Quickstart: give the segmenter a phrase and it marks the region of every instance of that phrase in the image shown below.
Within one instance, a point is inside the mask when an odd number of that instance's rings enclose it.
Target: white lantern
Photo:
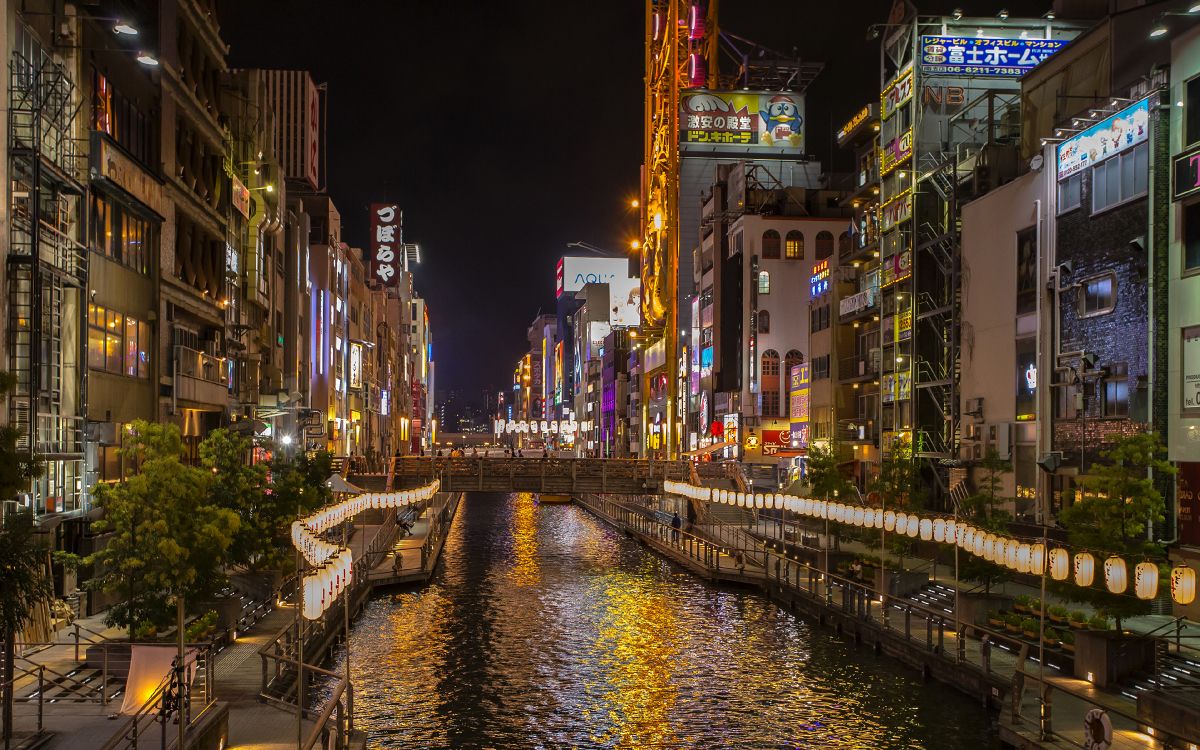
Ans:
[[[1016,562],[1016,569],[1018,573],[1028,573],[1030,569],[1030,560],[1031,552],[1030,545],[1022,543],[1017,547]]]
[[[1171,593],[1173,601],[1177,604],[1185,606],[1194,603],[1196,594],[1196,575],[1193,569],[1181,564],[1171,570]]]
[[[763,493],[755,493],[754,498],[754,507],[761,510],[765,508],[765,499]]]
[[[920,518],[914,514],[908,517],[907,522],[906,535],[912,538],[918,537],[920,530]]]
[[[927,518],[919,519],[919,535],[921,540],[928,541],[933,538],[933,523],[931,519]]]
[[[953,520],[945,520],[945,526],[944,539],[946,543],[956,545],[960,543],[959,538],[959,525]],[[935,530],[935,539],[936,537],[936,528]]]
[[[964,526],[960,527],[961,533],[961,543],[962,548],[969,552],[973,551],[975,538],[977,532],[972,526]]]
[[[864,526],[866,517],[866,511],[860,507],[859,508],[855,508],[853,516],[853,524],[858,527]]]
[[[737,492],[736,495],[736,505],[739,507],[746,507],[746,498],[745,493]]]
[[[1083,587],[1088,587],[1092,585],[1094,581],[1095,571],[1095,559],[1090,553],[1084,552],[1075,554],[1073,562],[1074,564],[1074,576],[1076,585]]]
[[[1034,575],[1041,576],[1045,573],[1045,564],[1046,560],[1045,547],[1042,543],[1035,543],[1030,546],[1030,550],[1028,572]]]
[[[932,523],[932,537],[935,542],[941,543],[946,541],[946,537],[947,525],[945,519],[937,518]]]
[[[897,516],[895,512],[890,510],[883,513],[883,527],[885,531],[892,532],[895,528],[897,520]]]
[[[1123,593],[1127,587],[1127,570],[1125,561],[1121,558],[1116,556],[1111,556],[1105,560],[1104,567],[1105,583],[1106,587],[1111,593],[1118,594]]]
[[[988,551],[986,547],[986,540],[988,536],[984,530],[976,529],[973,542],[972,553],[976,556],[985,559],[989,559]]]
[[[1157,565],[1150,562],[1142,562],[1135,566],[1134,574],[1135,594],[1139,599],[1150,600],[1156,598],[1158,589],[1158,580],[1159,574]]]
[[[996,552],[995,553],[997,539],[996,535],[989,533],[984,537],[984,541],[982,546],[983,556],[986,560],[995,562]]]
[[[1017,555],[1020,545],[1016,540],[1008,539],[1005,544],[1004,564],[1011,569],[1016,570],[1018,566],[1017,561]]]
[[[907,533],[907,514],[902,512],[896,514],[894,519],[895,523],[894,529],[897,534],[903,535]]]
[[[1060,548],[1055,548],[1050,551],[1048,556],[1049,566],[1049,573],[1054,580],[1061,581],[1066,579],[1069,575],[1070,561],[1070,557],[1066,549]]]

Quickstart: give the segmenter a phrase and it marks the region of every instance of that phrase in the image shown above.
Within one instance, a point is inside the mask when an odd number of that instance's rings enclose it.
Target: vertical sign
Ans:
[[[1178,526],[1178,535],[1180,543],[1187,545],[1200,545],[1200,463],[1190,462],[1180,462],[1177,478]]]
[[[810,393],[809,363],[792,365],[789,375],[789,412],[791,436],[790,442],[791,448],[807,448],[808,442],[808,432]]]
[[[400,230],[401,214],[396,204],[371,204],[370,261],[372,277],[385,286],[397,286],[399,265],[398,256],[402,251]]]
[[[352,389],[358,389],[362,387],[362,360],[363,346],[358,343],[350,343],[350,363],[349,386]]]
[[[305,75],[305,131],[304,135],[305,155],[304,163],[305,171],[305,177],[315,190],[319,185],[318,171],[319,167],[320,136],[319,129],[320,118],[319,113],[320,107],[318,91],[310,76]]]

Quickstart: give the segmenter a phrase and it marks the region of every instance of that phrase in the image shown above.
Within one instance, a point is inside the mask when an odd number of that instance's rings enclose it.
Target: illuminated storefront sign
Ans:
[[[1086,129],[1081,133],[1061,143],[1057,148],[1057,178],[1061,180],[1083,169],[1140,144],[1148,139],[1149,99],[1144,99]]]
[[[896,396],[897,400],[908,400],[911,396],[911,373],[907,369],[896,372]]]
[[[896,314],[895,333],[895,339],[897,342],[907,340],[911,337],[912,312],[910,308],[906,310],[898,310]]]
[[[743,92],[698,91],[682,93],[680,103],[680,148],[689,153],[712,153],[725,151],[790,154],[804,153],[804,98],[798,94],[786,92]]]
[[[234,208],[244,217],[249,219],[250,191],[241,181],[237,176],[231,176],[232,187],[231,194],[231,202]]]
[[[913,202],[911,190],[907,190],[884,205],[881,210],[881,229],[885,232],[911,219]]]
[[[730,413],[724,415],[722,420],[723,424],[723,440],[734,444],[721,450],[725,458],[736,458],[740,445],[740,414],[736,413]]]
[[[350,345],[349,356],[350,363],[349,386],[352,389],[358,389],[362,387],[362,363],[363,348],[361,344],[352,342]]]
[[[880,149],[880,175],[885,176],[912,156],[913,142],[913,132],[911,128]]]
[[[1200,147],[1196,147],[1175,158],[1173,164],[1174,181],[1173,188],[1173,198],[1178,200],[1200,191]]]
[[[913,72],[911,66],[897,76],[884,90],[881,95],[881,120],[887,120],[895,113],[898,108],[912,99],[914,89]]]
[[[907,249],[885,259],[881,262],[882,276],[882,285],[887,286],[908,278],[911,274],[911,250]]]
[[[863,123],[869,119],[872,113],[872,105],[865,106],[840,128],[837,134],[837,141],[840,144],[849,136],[857,130]]]
[[[896,401],[896,378],[895,374],[884,374],[881,379],[881,389],[880,391],[882,403],[890,403]]]
[[[1067,44],[1067,40],[1055,39],[1016,39],[961,37],[922,35],[921,40],[921,54],[920,59],[922,71],[928,74],[946,74],[968,76],[1007,77],[1021,77]]]
[[[399,255],[403,252],[401,230],[401,213],[396,204],[371,204],[370,249],[371,276],[387,287],[398,285],[400,266]]]
[[[1183,329],[1181,353],[1182,387],[1181,402],[1183,409],[1193,413],[1200,410],[1200,325]]]
[[[828,259],[825,259],[814,265],[812,274],[810,278],[810,294],[811,298],[815,298],[828,291],[830,273]]]
[[[792,448],[806,448],[808,443],[808,426],[810,411],[810,382],[809,363],[792,365],[789,375],[789,413]]]

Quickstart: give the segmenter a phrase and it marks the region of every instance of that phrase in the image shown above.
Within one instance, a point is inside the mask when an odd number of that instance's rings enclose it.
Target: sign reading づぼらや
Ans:
[[[370,260],[371,276],[385,286],[395,286],[398,282],[399,271],[402,267],[399,254],[404,251],[402,246],[401,213],[397,206],[393,204],[371,203]]]

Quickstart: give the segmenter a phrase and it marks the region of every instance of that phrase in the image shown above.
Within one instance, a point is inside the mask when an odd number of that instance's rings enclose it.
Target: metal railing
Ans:
[[[224,368],[224,363],[221,358],[181,345],[175,345],[175,372],[177,376],[187,377],[221,385],[227,385]]]

